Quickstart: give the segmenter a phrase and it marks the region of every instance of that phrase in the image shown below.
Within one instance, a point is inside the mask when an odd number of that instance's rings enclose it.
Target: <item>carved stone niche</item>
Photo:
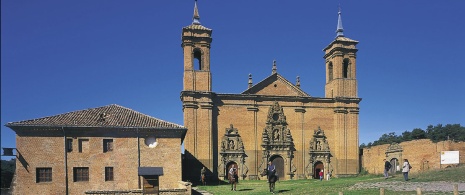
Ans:
[[[294,158],[294,152],[295,150],[293,140],[290,129],[288,128],[285,115],[282,108],[276,100],[273,105],[270,107],[266,121],[266,125],[262,134],[262,144],[261,144],[263,152],[262,161],[259,167],[259,171],[267,168],[267,163],[270,159],[278,156],[284,159],[284,163],[282,172],[284,174],[279,177],[286,177],[286,179],[292,179],[296,171],[296,167],[293,162]]]
[[[309,163],[307,166],[306,170],[307,174],[309,177],[313,177],[315,175],[314,170],[315,172],[315,165],[319,162],[323,164],[323,165],[324,170],[327,175],[327,171],[332,172],[331,157],[332,157],[331,153],[330,148],[323,130],[319,127],[318,128],[318,129],[314,131],[313,137],[311,138],[309,146]]]
[[[248,167],[245,165],[246,157],[247,157],[242,139],[238,132],[238,129],[233,127],[233,124],[230,124],[230,127],[225,129],[225,133],[222,139],[220,149],[220,164],[218,168],[219,177],[224,177],[225,180],[228,172],[227,168],[228,164],[232,163],[236,163],[238,165],[239,171],[240,176],[244,179],[247,175],[248,171]]]
[[[386,156],[386,160],[390,162],[392,166],[392,167],[389,172],[393,174],[400,170],[400,166],[402,163],[402,156],[403,148],[399,144],[394,142],[395,143],[390,144],[386,150],[385,152]]]

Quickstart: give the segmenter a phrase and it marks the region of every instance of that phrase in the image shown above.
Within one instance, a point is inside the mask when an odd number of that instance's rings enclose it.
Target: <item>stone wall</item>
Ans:
[[[465,164],[465,142],[441,141],[443,142],[434,143],[428,139],[423,139],[419,140],[416,140],[400,143],[402,150],[398,155],[393,155],[387,156],[386,152],[390,144],[379,145],[363,149],[362,167],[371,174],[383,174],[384,164],[383,159],[391,160],[389,157],[395,156],[400,157],[399,161],[402,165],[403,159],[408,159],[412,167],[411,172],[416,172],[444,168],[449,165],[440,165],[441,155],[441,151],[460,151],[460,164]]]

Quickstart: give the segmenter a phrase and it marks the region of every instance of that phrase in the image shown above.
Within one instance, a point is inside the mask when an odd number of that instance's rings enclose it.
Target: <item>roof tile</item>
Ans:
[[[134,127],[145,128],[168,129],[186,129],[183,126],[173,123],[158,119],[122,106],[111,104],[111,105],[70,112],[62,114],[34,119],[8,123],[5,125],[9,127],[30,126],[41,126],[45,127],[50,126],[62,126],[85,127]]]

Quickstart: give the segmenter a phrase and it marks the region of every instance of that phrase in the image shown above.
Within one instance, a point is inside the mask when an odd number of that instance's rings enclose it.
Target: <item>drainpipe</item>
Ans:
[[[67,156],[67,141],[64,127],[62,127],[63,134],[64,138],[64,158],[65,174],[65,179],[66,195],[70,194],[69,193],[68,188],[68,173]]]
[[[138,156],[138,169],[140,166],[140,145],[139,132],[139,128],[137,128],[137,140]],[[141,187],[141,182],[139,174],[138,176],[138,185],[140,189]]]

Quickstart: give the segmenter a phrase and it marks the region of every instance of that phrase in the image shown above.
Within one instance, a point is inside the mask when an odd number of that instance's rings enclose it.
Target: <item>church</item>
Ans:
[[[211,179],[224,179],[228,177],[228,169],[233,165],[237,166],[240,179],[263,179],[260,175],[270,160],[276,167],[278,176],[283,180],[315,178],[321,170],[336,177],[350,176],[358,174],[360,169],[359,144],[359,104],[361,99],[357,94],[356,59],[357,41],[344,36],[340,10],[338,14],[336,37],[324,49],[322,65],[325,69],[326,80],[324,97],[314,97],[301,89],[299,78],[294,84],[278,73],[276,60],[273,62],[270,75],[254,85],[250,74],[248,88],[238,94],[212,92],[212,76],[210,60],[210,52],[212,41],[212,29],[206,27],[201,24],[197,4],[195,4],[192,24],[182,28],[182,44],[184,63],[183,88],[181,95],[183,109],[184,125],[188,130],[184,141],[185,151],[183,162],[183,180],[197,181],[202,167],[206,167]]]

